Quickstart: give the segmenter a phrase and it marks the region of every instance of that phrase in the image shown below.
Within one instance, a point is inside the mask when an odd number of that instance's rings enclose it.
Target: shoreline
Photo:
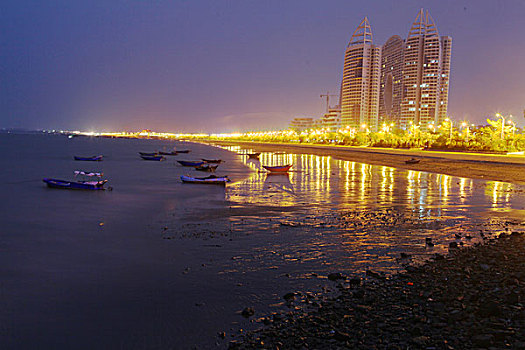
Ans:
[[[436,151],[413,149],[399,149],[373,148],[342,146],[293,144],[285,143],[269,143],[245,141],[214,141],[206,140],[207,143],[225,146],[240,146],[259,151],[286,151],[292,153],[303,153],[326,156],[328,155],[338,159],[411,170],[443,174],[452,176],[506,182],[525,186],[525,157],[518,155],[504,155],[473,153]],[[405,161],[413,157],[422,160],[417,164],[405,164]]]
[[[370,271],[364,279],[339,274],[332,279],[339,291],[337,296],[323,301],[296,293],[287,294],[283,297],[293,310],[296,305],[307,305],[308,310],[290,311],[286,317],[264,319],[266,326],[260,330],[247,333],[240,342],[234,341],[229,344],[232,349],[270,348],[274,349],[309,348],[339,349],[343,348],[362,349],[400,349],[413,348],[452,349],[481,348],[500,349],[505,348],[520,349],[525,347],[525,315],[523,286],[525,275],[525,253],[522,248],[525,242],[524,232],[511,232],[488,239],[485,243],[466,248],[451,248],[448,256],[437,256],[434,260],[417,267],[409,266],[407,272],[396,274],[391,279]]]

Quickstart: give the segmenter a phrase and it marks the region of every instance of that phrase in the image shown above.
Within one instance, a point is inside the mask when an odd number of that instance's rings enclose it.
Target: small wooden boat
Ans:
[[[69,189],[90,190],[104,190],[105,188],[103,187],[107,180],[91,181],[71,181],[49,178],[44,178],[43,180],[47,185],[48,187],[53,188]]]
[[[159,154],[162,155],[169,156],[173,156],[177,155],[178,152],[177,151],[173,151],[169,152],[159,151]]]
[[[416,164],[420,162],[420,159],[414,158],[413,158],[406,160],[405,163],[408,164]]]
[[[188,153],[191,151],[189,150],[179,150],[175,153]]]
[[[51,178],[44,178],[43,181],[51,188],[69,189],[88,190],[104,190],[104,184],[108,181],[103,179],[92,181],[93,180],[88,181],[84,180],[80,181],[73,181],[63,180]],[[102,173],[96,172],[74,171],[75,177],[80,176],[86,178],[100,178],[104,175]]]
[[[161,155],[157,155],[149,156],[141,155],[141,157],[143,160],[152,161],[161,161],[165,160],[165,157]]]
[[[178,160],[177,162],[181,164],[182,166],[195,167],[200,166],[206,163],[203,161],[190,161]]]
[[[74,156],[74,159],[77,161],[102,161],[103,156],[101,155],[97,155],[99,156],[85,157]]]
[[[258,153],[249,153],[247,154],[249,158],[254,159],[258,159],[258,157],[259,157],[261,153],[260,152]]]
[[[159,154],[160,153],[155,152],[151,153],[145,152],[140,152],[138,153],[142,156],[155,156]]]
[[[214,172],[217,168],[219,164],[211,165],[213,164],[205,164],[207,163],[195,167],[196,170],[201,171]]]
[[[203,159],[201,160],[207,163],[220,164],[222,162],[224,162],[220,159]]]
[[[181,176],[181,181],[184,183],[203,184],[207,184],[224,185],[228,182],[230,182],[230,179],[226,176],[218,177],[214,175],[211,175],[207,177],[196,177],[184,176],[185,175]]]
[[[290,165],[278,166],[264,166],[262,167],[271,173],[287,173],[292,166],[290,163]]]

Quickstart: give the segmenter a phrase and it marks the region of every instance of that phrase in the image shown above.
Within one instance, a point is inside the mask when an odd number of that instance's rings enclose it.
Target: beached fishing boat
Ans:
[[[103,155],[97,155],[99,156],[86,157],[74,156],[74,159],[77,161],[102,161]]]
[[[51,188],[69,189],[88,190],[104,190],[104,184],[108,181],[103,179],[92,181],[94,180],[86,181],[83,180],[79,181],[73,181],[65,180],[50,178],[44,178],[43,181]],[[80,175],[89,178],[101,178],[104,174],[96,172],[74,171],[75,177]]]
[[[178,160],[177,162],[181,164],[182,166],[195,167],[200,166],[206,163],[203,161],[190,161]]]
[[[137,152],[142,156],[155,156],[159,154],[160,153],[154,152],[150,153],[146,152]]]
[[[420,159],[412,158],[407,160],[404,162],[407,164],[418,164],[420,161]]]
[[[278,166],[264,166],[262,167],[271,173],[287,173],[292,166],[290,163],[290,165]]]
[[[44,178],[43,180],[47,185],[48,187],[53,188],[71,189],[92,190],[104,190],[103,186],[108,180],[92,181],[71,181],[49,178]]]
[[[157,155],[149,156],[141,155],[141,157],[143,160],[152,161],[161,161],[165,160],[165,157],[161,155]]]
[[[205,164],[207,163],[195,167],[196,170],[201,171],[213,172],[217,169],[218,165],[219,164],[212,165],[214,164]]]
[[[207,163],[219,164],[223,162],[221,159],[203,159],[201,160]]]
[[[191,151],[189,150],[181,150],[177,151],[177,153],[188,153]]]
[[[193,177],[181,175],[181,180],[183,183],[204,184],[224,185],[228,182],[230,182],[230,179],[226,176],[218,177],[214,175],[211,175],[207,177]]]
[[[261,153],[260,152],[258,153],[249,153],[247,154],[249,158],[254,159],[258,159],[258,157],[259,157]]]
[[[159,151],[159,154],[162,155],[173,156],[177,155],[178,152],[177,151],[173,151],[169,152]]]

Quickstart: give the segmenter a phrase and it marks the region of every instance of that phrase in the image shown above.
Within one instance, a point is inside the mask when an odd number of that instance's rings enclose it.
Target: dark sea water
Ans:
[[[451,241],[469,245],[480,240],[479,232],[501,232],[511,225],[521,224],[525,207],[524,188],[506,183],[474,180],[364,164],[311,155],[263,153],[258,161],[241,154],[254,151],[237,147],[222,148],[186,142],[78,137],[71,139],[63,136],[2,134],[0,144],[5,174],[1,187],[0,279],[1,347],[11,349],[112,349],[225,348],[231,339],[236,339],[240,328],[251,329],[261,326],[255,320],[272,312],[288,312],[281,295],[291,291],[321,292],[327,284],[325,274],[335,271],[362,276],[368,268],[388,274],[401,270],[404,262],[398,260],[400,252],[411,253],[413,262],[422,261],[436,253],[446,253]],[[228,174],[233,181],[227,187],[188,185],[180,183],[181,174],[207,175],[175,164],[176,159],[197,160],[201,158],[220,158],[227,161],[219,166],[217,175]],[[49,189],[42,181],[42,177],[73,178],[73,170],[103,171],[113,190],[96,192]],[[170,150],[174,147],[192,150],[161,162],[142,161],[138,151]],[[260,166],[288,164],[295,164],[289,175],[267,175]],[[75,162],[73,155],[88,156],[104,154],[103,162]],[[256,315],[249,320],[238,313],[246,306],[254,307]],[[425,238],[432,238],[435,247],[425,246]],[[223,330],[227,335],[225,340],[216,336]]]

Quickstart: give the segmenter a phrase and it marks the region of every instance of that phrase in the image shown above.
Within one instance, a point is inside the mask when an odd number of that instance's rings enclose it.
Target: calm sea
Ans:
[[[2,348],[80,348],[93,349],[198,348],[225,347],[241,328],[250,329],[261,326],[252,320],[271,313],[288,311],[281,295],[291,291],[321,292],[327,284],[326,274],[334,271],[361,276],[367,268],[390,274],[402,268],[401,252],[409,253],[415,263],[437,253],[447,253],[450,241],[468,245],[480,240],[479,231],[505,231],[505,225],[521,224],[525,202],[522,187],[504,183],[474,180],[370,165],[305,154],[262,153],[259,161],[243,155],[254,150],[237,147],[220,148],[208,145],[185,142],[78,137],[71,139],[63,136],[2,134],[0,140],[5,175],[1,185],[0,295]],[[183,185],[180,181],[181,174],[207,175],[175,164],[177,159],[196,160],[201,158],[219,158],[227,161],[219,166],[218,175],[228,174],[233,181],[225,188],[218,186]],[[97,192],[48,189],[42,181],[44,177],[72,179],[74,170],[102,171],[114,190]],[[175,148],[192,150],[161,162],[142,161],[137,153]],[[260,166],[290,164],[295,164],[289,175],[267,175]],[[80,162],[72,160],[74,155],[89,156],[103,154],[103,162]],[[254,307],[257,314],[251,319],[244,319],[238,312],[247,306]],[[425,244],[425,238],[431,238],[435,244],[432,248]],[[225,331],[226,340],[216,336]]]

